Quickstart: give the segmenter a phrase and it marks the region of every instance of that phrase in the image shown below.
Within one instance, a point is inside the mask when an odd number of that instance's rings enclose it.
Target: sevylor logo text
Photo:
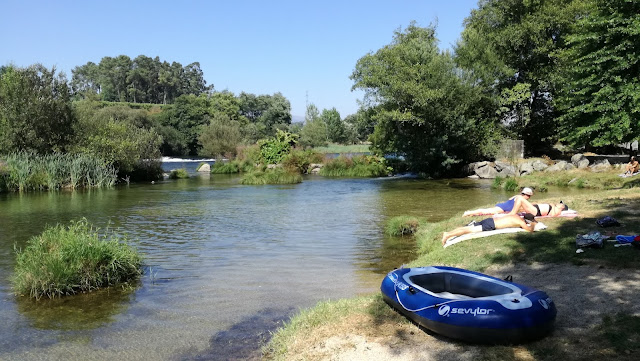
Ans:
[[[465,315],[469,314],[474,316],[481,315],[487,315],[496,310],[492,309],[485,309],[477,307],[478,308],[452,308],[447,305],[442,305],[438,310],[439,315],[446,317],[449,317],[450,314],[456,314]]]

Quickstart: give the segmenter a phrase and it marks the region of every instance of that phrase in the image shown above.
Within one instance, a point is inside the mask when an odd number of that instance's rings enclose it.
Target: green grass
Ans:
[[[364,155],[350,158],[342,156],[327,161],[321,169],[319,173],[321,176],[338,177],[375,177],[386,176],[392,171],[387,165],[385,159],[381,157]]]
[[[19,295],[27,295],[37,299],[44,296],[51,298],[83,292],[87,292],[100,288],[133,281],[141,275],[141,257],[136,250],[128,245],[125,239],[120,239],[116,234],[101,235],[84,219],[66,226],[58,225],[49,227],[40,235],[29,240],[24,250],[16,249],[16,262],[14,274],[11,280],[14,292]]]
[[[247,185],[255,185],[278,184],[294,184],[302,182],[302,177],[299,173],[279,168],[274,169],[263,170],[256,170],[244,174],[241,180],[241,183]]]
[[[340,154],[349,153],[366,153],[370,152],[370,147],[366,144],[348,145],[334,144],[336,143],[323,147],[316,147],[312,149],[315,151],[321,153],[342,153]]]
[[[171,170],[169,177],[171,179],[184,179],[189,178],[189,175],[186,169],[184,168],[178,168],[180,169]]]
[[[407,216],[398,216],[389,220],[385,228],[385,231],[388,235],[397,237],[398,236],[413,235],[417,230],[420,225],[421,221],[417,217]]]

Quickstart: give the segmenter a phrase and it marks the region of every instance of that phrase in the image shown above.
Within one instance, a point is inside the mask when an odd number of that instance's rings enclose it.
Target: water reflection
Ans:
[[[99,328],[115,321],[115,316],[125,311],[134,297],[134,287],[113,287],[92,292],[53,299],[44,299],[36,300],[26,297],[16,297],[17,310],[28,319],[30,325],[36,329],[51,330],[89,330]]]

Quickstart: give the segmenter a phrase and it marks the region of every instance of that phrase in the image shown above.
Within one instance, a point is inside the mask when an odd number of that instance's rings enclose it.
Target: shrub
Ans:
[[[241,180],[241,183],[247,185],[283,184],[294,184],[302,182],[302,176],[298,173],[279,168],[276,169],[260,170],[253,171],[245,174]]]
[[[418,229],[420,225],[420,221],[416,217],[404,216],[397,216],[388,221],[385,229],[386,233],[392,236],[401,236],[414,234]]]
[[[351,158],[341,156],[327,162],[320,171],[320,175],[325,176],[363,177],[376,177],[389,175],[388,174],[393,170],[387,167],[385,158],[371,155],[364,155]]]
[[[140,255],[122,239],[113,234],[100,236],[97,229],[93,228],[85,218],[66,227],[59,225],[49,227],[40,235],[29,240],[24,250],[16,249],[16,262],[14,275],[11,280],[15,294],[28,295],[37,299],[43,296],[51,298],[83,292],[89,292],[95,289],[133,281],[142,274],[141,265],[142,260]]]
[[[212,167],[211,168],[211,173],[220,174],[224,174],[239,173],[240,171],[240,162],[238,161],[232,161],[226,162],[220,161],[216,161]]]
[[[186,169],[184,168],[178,168],[180,169],[171,170],[169,177],[171,179],[182,179],[189,178],[189,175]]]
[[[297,141],[298,135],[281,130],[277,130],[277,135],[273,138],[265,139],[258,142],[260,150],[260,162],[266,164],[279,164],[285,156],[289,153],[292,147]]]
[[[294,149],[282,159],[282,165],[288,169],[295,170],[300,173],[307,173],[310,164],[315,163],[322,163],[324,159],[324,155],[316,151],[312,150],[306,150]]]
[[[517,191],[519,188],[518,182],[515,178],[511,177],[507,177],[507,178],[504,183],[504,186],[503,186],[505,190],[510,192]]]

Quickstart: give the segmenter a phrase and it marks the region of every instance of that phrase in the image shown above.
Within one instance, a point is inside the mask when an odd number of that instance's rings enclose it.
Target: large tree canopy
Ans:
[[[562,132],[566,140],[576,146],[600,146],[613,145],[634,140],[640,138],[640,0],[594,0],[594,7],[588,16],[580,18],[574,27],[574,34],[568,38],[569,47],[563,54],[567,63],[565,68],[563,93],[558,99],[559,108],[563,111],[562,122]]]
[[[24,150],[39,153],[63,152],[67,149],[73,135],[73,125],[75,121],[71,105],[69,89],[66,78],[62,75],[56,75],[55,69],[49,70],[41,65],[37,64],[27,68],[4,67],[0,72],[0,153],[5,153]]]
[[[98,65],[92,62],[76,67],[72,70],[71,86],[78,97],[86,97],[92,94],[98,94],[100,99],[107,101],[136,102],[162,104],[172,103],[175,99],[182,95],[191,94],[196,96],[213,89],[213,86],[207,86],[199,63],[195,62],[183,67],[180,63],[174,62],[170,64],[165,61],[161,62],[159,57],[152,58],[141,55],[132,60],[126,54],[115,57],[103,57]]]
[[[404,156],[412,169],[434,175],[442,174],[456,164],[476,159],[480,156],[489,137],[494,134],[492,121],[483,122],[484,107],[480,90],[456,68],[452,56],[447,52],[442,53],[438,50],[434,27],[422,28],[412,24],[404,31],[397,31],[392,43],[372,54],[368,54],[359,60],[351,77],[355,82],[353,88],[365,90],[365,104],[372,109],[372,117],[377,122],[372,139],[374,148],[383,153],[398,153]]]
[[[465,28],[461,35],[461,39],[456,49],[456,61],[462,67],[472,72],[499,105],[498,112],[507,129],[511,131],[513,137],[525,140],[528,152],[533,153],[544,152],[557,138],[556,112],[551,104],[557,92],[558,52],[563,49],[570,25],[575,21],[576,16],[584,11],[584,0],[482,0],[465,21]]]

